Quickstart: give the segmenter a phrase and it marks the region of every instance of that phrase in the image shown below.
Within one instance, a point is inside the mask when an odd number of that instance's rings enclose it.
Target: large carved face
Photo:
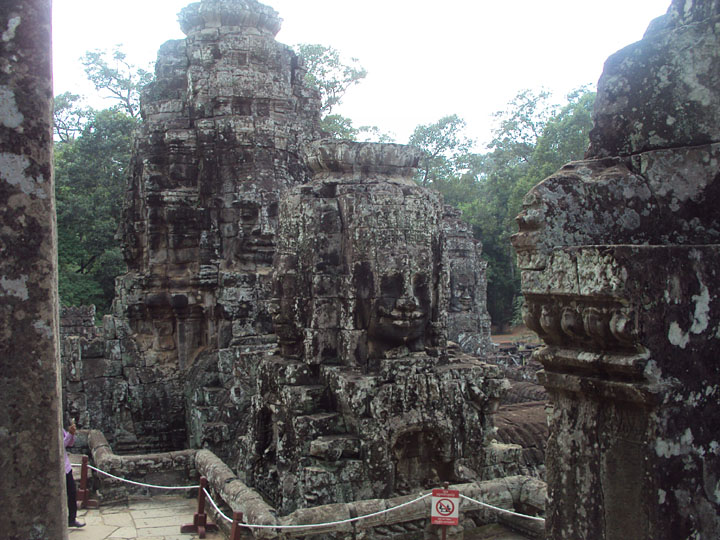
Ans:
[[[443,268],[440,225],[442,206],[437,195],[420,188],[408,178],[363,170],[361,175],[353,168],[336,170],[326,163],[315,182],[292,189],[283,197],[280,207],[278,246],[274,269],[275,327],[284,354],[304,358],[307,362],[352,364],[372,369],[377,365],[373,360],[438,346],[444,333],[440,316],[446,281],[440,275]]]
[[[457,269],[451,273],[450,280],[450,302],[449,306],[451,312],[463,312],[472,311],[475,301],[476,277],[473,272],[468,269]]]
[[[377,186],[378,194],[369,189],[368,198],[358,197],[365,205],[346,205],[354,210],[343,217],[348,229],[344,234],[354,258],[352,283],[355,289],[349,295],[357,299],[356,308],[358,312],[356,328],[367,332],[369,355],[379,357],[386,350],[405,345],[411,350],[421,350],[431,339],[430,323],[437,311],[439,259],[437,215],[432,203],[418,188],[393,189]]]
[[[422,267],[416,261],[408,260],[407,254],[401,258],[392,255],[393,249],[402,249],[407,246],[397,245],[389,245],[387,258],[379,260],[373,273],[375,280],[375,298],[371,301],[370,314],[367,329],[370,345],[383,345],[387,347],[407,345],[414,349],[420,346],[430,320],[434,305],[432,288],[435,283],[432,261],[428,261],[430,265]],[[421,253],[430,246],[415,246],[420,258],[427,261],[429,252]]]

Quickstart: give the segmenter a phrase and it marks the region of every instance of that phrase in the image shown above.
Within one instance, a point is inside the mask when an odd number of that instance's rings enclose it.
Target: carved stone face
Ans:
[[[370,196],[366,200],[366,206],[354,205],[355,215],[346,214],[346,222],[354,228],[359,223],[365,234],[355,236],[350,229],[345,236],[355,256],[364,259],[363,274],[369,277],[364,280],[367,290],[362,290],[356,269],[354,282],[356,290],[350,291],[351,297],[360,298],[358,310],[362,316],[356,319],[356,329],[366,331],[369,356],[376,358],[382,357],[385,351],[402,346],[417,352],[430,344],[431,334],[430,322],[437,311],[439,256],[434,246],[438,238],[437,222],[433,215],[432,203],[414,188],[403,193],[401,189],[381,191],[382,185],[367,189]]]
[[[450,311],[455,312],[461,312],[472,311],[475,299],[476,282],[474,274],[469,271],[464,271],[460,270],[451,274],[450,289]]]
[[[368,338],[383,340],[396,344],[408,343],[421,337],[430,318],[432,303],[432,299],[429,283],[431,277],[424,273],[413,273],[406,269],[405,271],[395,272],[380,276],[380,296],[374,300],[368,330]]]
[[[367,361],[387,357],[386,353],[394,349],[392,356],[403,353],[403,347],[415,352],[437,346],[442,334],[439,303],[446,285],[440,275],[442,264],[440,216],[441,204],[437,197],[414,184],[411,179],[384,173],[378,178],[364,171],[370,178],[356,176],[353,168],[346,170],[318,173],[321,178],[312,184],[295,188],[288,193],[281,203],[278,240],[278,255],[275,260],[273,293],[277,301],[273,320],[284,354],[304,358],[307,362],[351,364],[373,368],[376,363]],[[360,150],[369,151],[377,148],[362,146]]]

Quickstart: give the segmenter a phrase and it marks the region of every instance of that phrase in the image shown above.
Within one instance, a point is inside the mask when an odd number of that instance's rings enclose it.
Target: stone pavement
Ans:
[[[86,527],[79,529],[69,529],[69,540],[197,540],[197,534],[180,534],[180,525],[191,523],[198,500],[171,496],[158,496],[151,499],[133,501],[87,510],[79,510],[78,519],[87,523]],[[464,536],[465,540],[528,540],[528,537],[512,531],[499,524],[489,524],[478,528],[465,531]],[[205,540],[226,540],[225,536],[220,532],[212,533],[208,532]]]
[[[85,521],[87,525],[80,529],[69,529],[69,540],[112,540],[131,539],[154,540],[198,540],[198,534],[180,534],[180,526],[187,523],[191,524],[198,500],[168,496],[160,496],[144,500],[137,500],[109,506],[102,506],[98,509],[78,510],[78,521]],[[225,540],[224,534],[218,533],[206,533],[206,540]]]

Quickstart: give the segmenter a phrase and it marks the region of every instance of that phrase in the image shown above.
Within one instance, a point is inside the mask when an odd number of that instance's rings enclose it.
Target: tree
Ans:
[[[461,135],[465,123],[456,116],[446,117],[434,124],[417,127],[409,142],[426,150],[425,158],[421,161],[418,182],[442,192],[446,202],[461,209],[464,219],[473,226],[474,235],[483,242],[483,256],[488,262],[488,308],[494,324],[501,330],[517,316],[520,284],[510,237],[516,231],[515,216],[519,213],[523,196],[536,184],[568,162],[582,158],[588,143],[589,130],[592,126],[591,113],[595,95],[584,87],[571,93],[562,109],[550,103],[550,95],[544,91],[522,90],[510,101],[506,109],[494,114],[497,124],[487,152],[480,154],[469,153],[470,141]]]
[[[361,66],[356,58],[351,58],[349,63],[345,63],[341,58],[339,51],[331,47],[318,44],[297,44],[295,48],[296,53],[304,59],[307,70],[305,79],[307,83],[319,90],[321,97],[321,119],[320,126],[323,132],[333,138],[366,141],[372,140],[382,142],[391,142],[394,138],[382,132],[375,126],[365,126],[355,127],[351,119],[342,115],[332,112],[334,107],[340,104],[347,91],[352,87],[360,83],[367,75],[367,71]]]
[[[519,162],[530,162],[534,148],[543,131],[548,120],[554,113],[554,107],[548,104],[551,94],[543,89],[536,93],[528,88],[519,92],[508,104],[508,109],[494,113],[494,117],[498,124],[495,130],[493,139],[489,145],[489,149],[501,151],[507,156]]]
[[[102,50],[88,51],[82,59],[87,77],[99,92],[104,92],[106,96],[117,101],[118,107],[133,118],[140,118],[139,96],[141,88],[153,79],[153,74],[149,71],[129,63],[124,52],[117,46],[110,52]]]
[[[523,196],[535,185],[570,161],[582,158],[589,142],[589,132],[592,126],[591,113],[595,95],[586,88],[581,88],[569,94],[567,104],[560,109],[549,103],[549,94],[543,91],[536,93],[528,90],[520,91],[509,104],[509,109],[495,114],[498,124],[488,153],[478,158],[475,167],[481,183],[479,199],[461,206],[466,217],[473,225],[478,236],[483,241],[485,255],[488,260],[488,308],[495,323],[502,327],[517,317],[517,300],[520,296],[519,273],[516,268],[515,254],[510,245],[510,236],[518,230],[514,219],[520,213]]]
[[[57,203],[59,283],[61,302],[65,305],[95,304],[100,314],[108,312],[114,293],[114,278],[125,270],[123,258],[115,237],[121,215],[121,203],[124,194],[126,171],[130,156],[132,135],[138,121],[120,111],[109,109],[92,112],[81,132],[76,138],[58,142],[55,148],[56,199]]]
[[[339,51],[331,47],[318,44],[297,44],[294,49],[304,59],[307,70],[306,81],[320,90],[321,98],[321,114],[325,116],[330,115],[333,108],[341,103],[342,99],[349,88],[357,84],[367,76],[367,72],[359,63],[358,59],[352,57],[349,63],[344,63],[341,59]]]
[[[463,163],[463,159],[467,159],[467,155],[473,144],[472,140],[464,136],[462,132],[466,125],[465,121],[456,115],[452,115],[444,117],[432,124],[417,126],[410,138],[408,144],[422,149],[424,154],[420,161],[417,180],[420,185],[426,187],[433,186],[443,179],[447,179],[458,174]]]
[[[54,135],[56,139],[62,142],[68,142],[73,139],[81,133],[86,122],[91,113],[90,109],[85,108],[78,106],[82,101],[81,96],[70,92],[66,92],[59,95],[54,98]]]

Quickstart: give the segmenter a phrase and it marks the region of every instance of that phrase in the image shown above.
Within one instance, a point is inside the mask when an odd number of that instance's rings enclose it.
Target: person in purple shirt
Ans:
[[[66,432],[63,428],[64,450],[63,448],[66,479],[67,502],[68,510],[68,526],[77,528],[84,527],[85,523],[80,522],[76,520],[77,510],[77,492],[72,470],[72,466],[68,457],[66,448],[74,445],[75,439],[76,427],[73,421]]]

